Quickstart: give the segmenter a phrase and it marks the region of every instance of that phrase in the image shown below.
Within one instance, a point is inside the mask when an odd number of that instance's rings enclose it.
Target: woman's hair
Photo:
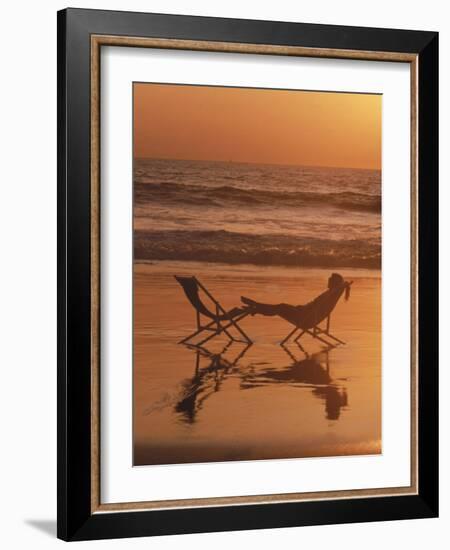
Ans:
[[[328,288],[331,289],[340,286],[344,283],[344,279],[340,274],[336,273],[332,273],[328,280]]]
[[[346,283],[344,279],[340,274],[336,273],[332,273],[328,280],[328,288],[331,289],[335,288],[344,284],[346,284],[345,291],[345,299],[347,302],[350,296],[350,284]]]

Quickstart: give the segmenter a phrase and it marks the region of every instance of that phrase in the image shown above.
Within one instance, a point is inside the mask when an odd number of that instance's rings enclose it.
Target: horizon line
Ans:
[[[327,165],[283,163],[244,161],[239,160],[199,159],[187,158],[165,157],[158,157],[136,156],[133,155],[133,163],[137,160],[166,160],[175,161],[198,162],[212,162],[230,164],[250,164],[254,165],[277,166],[308,168],[318,168],[341,169],[377,171],[381,173],[382,168],[361,167],[355,166],[337,166]]]

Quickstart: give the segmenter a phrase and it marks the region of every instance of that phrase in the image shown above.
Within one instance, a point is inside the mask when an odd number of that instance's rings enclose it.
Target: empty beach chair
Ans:
[[[351,282],[346,282],[341,275],[333,273],[328,282],[328,289],[312,301],[304,305],[300,305],[296,306],[288,304],[270,304],[260,303],[245,297],[241,297],[242,302],[248,307],[252,315],[258,314],[268,316],[279,316],[295,326],[292,330],[280,343],[284,344],[295,335],[294,341],[298,343],[300,339],[304,334],[308,334],[324,343],[328,346],[334,346],[338,344],[344,344],[345,342],[333,335],[330,330],[330,323],[331,315],[344,291],[348,300]],[[325,321],[325,327],[318,326]]]
[[[214,337],[224,333],[233,341],[243,341],[251,345],[252,341],[239,325],[239,322],[247,316],[251,312],[247,308],[237,307],[227,311],[222,306],[200,282],[195,276],[185,277],[175,276],[175,278],[184,290],[186,296],[196,312],[197,330],[178,343],[192,344],[194,338],[204,333],[208,333],[207,337],[195,343],[195,345],[201,345]],[[200,297],[200,291],[204,293],[214,304],[214,311],[209,310],[205,305]],[[230,329],[235,329],[244,340],[237,338],[231,333]],[[202,324],[202,316],[210,320],[206,324]]]

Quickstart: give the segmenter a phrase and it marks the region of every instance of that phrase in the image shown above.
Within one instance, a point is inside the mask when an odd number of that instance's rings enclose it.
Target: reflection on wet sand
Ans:
[[[237,365],[239,360],[244,356],[251,344],[244,345],[241,350],[232,361],[223,357],[232,344],[231,340],[222,350],[220,353],[213,353],[203,346],[186,346],[194,351],[196,356],[195,363],[195,372],[193,377],[186,380],[183,384],[183,392],[180,399],[175,405],[175,411],[181,414],[181,418],[187,422],[192,423],[195,421],[197,412],[201,409],[203,402],[214,393],[219,391],[224,377]],[[208,360],[207,366],[201,366],[201,358],[204,357]]]
[[[262,369],[251,363],[244,365],[239,363],[251,346],[246,344],[231,360],[225,357],[233,342],[229,342],[220,353],[212,353],[207,348],[200,346],[189,346],[195,353],[195,368],[194,375],[183,382],[181,394],[173,409],[179,416],[179,420],[191,424],[195,422],[206,400],[221,390],[222,384],[229,375],[240,377],[240,390],[246,390],[280,384],[292,387],[305,388],[311,388],[313,395],[325,402],[325,417],[329,420],[338,420],[342,410],[348,406],[348,397],[346,388],[340,383],[332,378],[330,371],[330,358],[332,347],[312,355],[305,354],[302,359],[298,360],[288,347],[282,346],[292,361],[285,366],[278,367],[274,366]],[[207,361],[202,365],[202,359]]]

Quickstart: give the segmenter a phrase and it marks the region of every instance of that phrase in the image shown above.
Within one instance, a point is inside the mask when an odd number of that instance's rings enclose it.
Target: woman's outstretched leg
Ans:
[[[260,303],[246,297],[242,296],[241,300],[249,309],[251,315],[260,314],[266,316],[279,316],[283,317],[292,309],[296,307],[291,305],[282,303],[278,304],[272,304]]]

